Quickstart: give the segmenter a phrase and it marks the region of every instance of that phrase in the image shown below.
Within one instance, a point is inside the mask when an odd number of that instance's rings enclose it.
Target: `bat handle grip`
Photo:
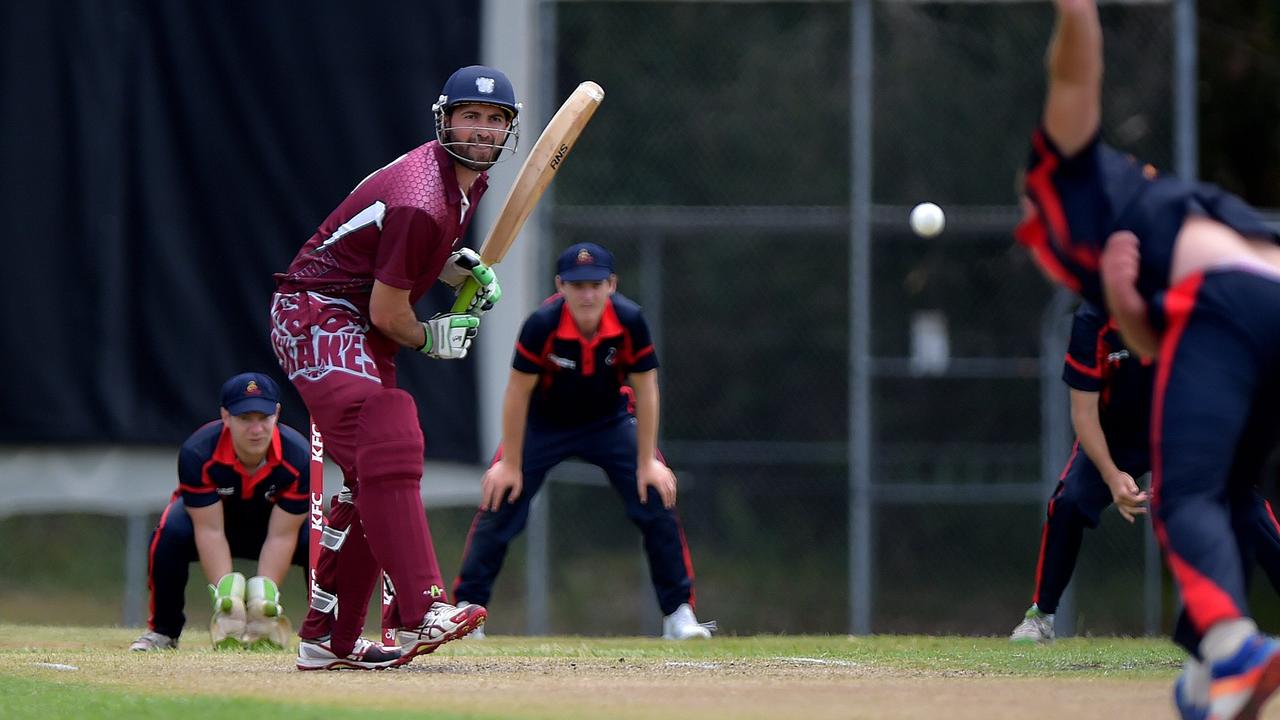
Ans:
[[[452,308],[452,313],[463,313],[467,311],[480,288],[479,282],[473,277],[468,277],[459,290]]]

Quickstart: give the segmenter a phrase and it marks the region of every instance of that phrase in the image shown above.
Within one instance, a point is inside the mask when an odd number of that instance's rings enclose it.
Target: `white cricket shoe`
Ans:
[[[397,639],[404,655],[396,662],[397,666],[405,664],[417,656],[434,652],[440,645],[467,636],[483,625],[487,618],[487,610],[479,605],[469,603],[464,606],[456,606],[441,602],[434,602],[424,617],[422,624],[415,628],[402,628],[397,633]]]
[[[130,645],[130,651],[144,652],[155,650],[165,650],[172,649],[176,650],[178,646],[178,639],[167,636],[154,631],[147,631]]]
[[[663,619],[663,639],[670,640],[709,639],[717,627],[716,621],[712,621],[700,623],[695,616],[692,607],[687,603],[681,605],[672,613]]]
[[[1055,639],[1054,624],[1054,615],[1043,613],[1034,603],[1026,612],[1023,620],[1015,628],[1009,638],[1011,642],[1024,643],[1049,643]]]
[[[483,624],[476,627],[473,631],[465,636],[464,639],[469,640],[483,640],[487,638]],[[474,604],[467,601],[461,601],[456,604],[458,608],[462,609],[473,605]]]
[[[388,648],[361,637],[356,640],[353,650],[348,655],[339,657],[330,649],[329,638],[318,640],[302,639],[299,644],[298,657],[295,666],[300,670],[333,670],[346,669],[375,670],[393,666],[401,657],[401,649],[394,647]]]

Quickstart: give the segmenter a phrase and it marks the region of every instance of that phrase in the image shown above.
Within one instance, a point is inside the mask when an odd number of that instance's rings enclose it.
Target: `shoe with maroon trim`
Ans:
[[[405,664],[417,656],[434,652],[440,645],[466,636],[483,625],[487,618],[487,612],[484,607],[474,604],[468,604],[461,607],[435,601],[424,616],[423,624],[415,628],[401,628],[396,635],[402,651],[402,657],[396,662],[397,666]]]
[[[394,666],[401,657],[400,649],[395,647],[387,648],[362,637],[357,639],[353,650],[346,656],[337,656],[330,648],[330,641],[328,637],[321,639],[304,639],[300,640],[296,667],[300,670],[337,670],[342,669],[375,670]]]

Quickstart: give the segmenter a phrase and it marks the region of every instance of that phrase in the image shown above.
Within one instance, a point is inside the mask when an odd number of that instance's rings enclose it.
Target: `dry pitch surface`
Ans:
[[[0,625],[0,675],[107,688],[130,693],[233,696],[324,706],[524,718],[906,718],[1122,718],[1126,720],[1175,717],[1168,696],[1178,652],[1161,642],[1133,640],[1078,640],[1048,648],[1013,648],[996,639],[795,637],[724,638],[693,645],[646,639],[502,638],[455,643],[404,668],[379,672],[297,672],[288,654],[214,653],[196,645],[202,639],[193,632],[182,651],[140,654],[124,651],[136,630],[45,628]],[[1279,706],[1268,709],[1267,718],[1280,718]],[[1136,661],[1114,660],[1130,652]]]

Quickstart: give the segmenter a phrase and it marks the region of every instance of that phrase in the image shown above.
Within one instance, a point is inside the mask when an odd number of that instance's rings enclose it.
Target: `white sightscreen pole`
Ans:
[[[540,3],[535,0],[485,0],[481,10],[481,52],[484,63],[502,70],[511,80],[522,105],[519,153],[496,165],[490,172],[490,187],[476,219],[477,236],[482,237],[492,226],[528,150],[538,140],[547,118],[545,99],[548,95],[540,18]],[[503,290],[503,300],[485,316],[477,347],[479,420],[482,455],[492,454],[501,438],[501,414],[506,382],[509,377],[513,350],[523,320],[537,305],[540,286],[538,252],[543,243],[544,223],[538,221],[544,211],[538,209],[528,221],[497,270]],[[532,506],[526,535],[528,556],[526,579],[528,597],[526,631],[538,635],[549,632],[547,498],[541,497]]]
[[[486,0],[482,10],[481,62],[503,71],[511,79],[522,107],[519,152],[495,165],[489,172],[489,189],[479,206],[473,227],[478,241],[483,238],[492,226],[527,152],[540,135],[544,122],[537,52],[536,0]],[[536,307],[536,251],[540,227],[532,219],[525,226],[496,271],[504,293],[502,301],[484,317],[475,355],[479,373],[479,393],[482,455],[492,454],[501,437],[501,406],[515,341],[523,318]]]

